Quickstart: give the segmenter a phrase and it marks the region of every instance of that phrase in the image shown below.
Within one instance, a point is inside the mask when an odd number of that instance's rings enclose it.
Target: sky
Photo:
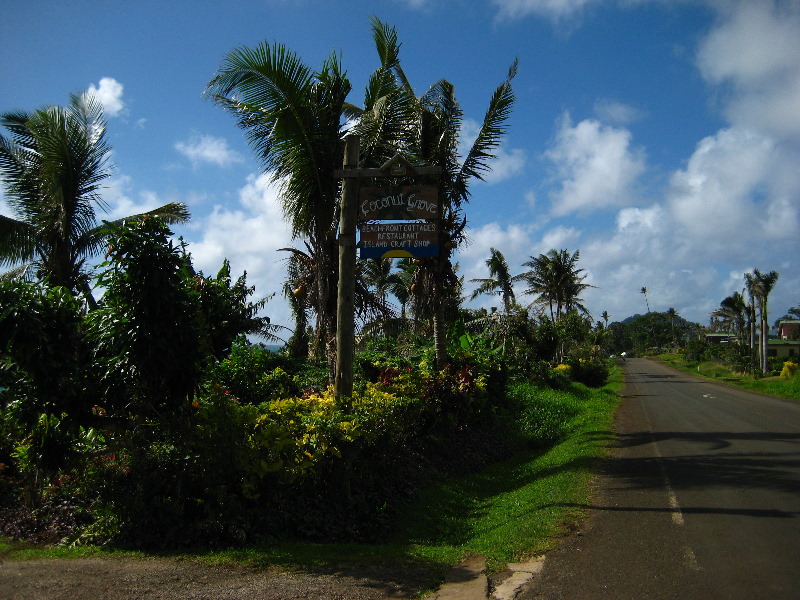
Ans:
[[[340,57],[354,88],[347,100],[362,106],[366,81],[379,63],[370,32],[370,15],[396,27],[402,46],[399,59],[419,95],[441,78],[452,82],[464,113],[464,137],[476,134],[492,93],[517,58],[520,66],[513,84],[517,100],[487,181],[473,181],[467,211],[469,244],[456,252],[467,295],[478,285],[468,280],[489,276],[485,264],[491,247],[502,251],[514,274],[529,270],[522,264],[551,249],[580,251],[579,266],[586,274],[584,303],[597,321],[605,310],[613,322],[641,312],[676,309],[682,317],[705,325],[723,298],[743,288],[743,274],[756,268],[781,274],[770,298],[770,323],[800,301],[800,0],[321,0],[151,1],[28,0],[2,3],[0,15],[0,112],[66,104],[70,93],[90,91],[104,104],[115,172],[102,193],[109,209],[98,218],[119,218],[178,200],[189,205],[193,220],[173,230],[186,241],[197,268],[214,275],[227,257],[235,274],[245,271],[259,298],[277,292],[265,310],[275,324],[291,325],[290,311],[280,296],[287,254],[277,249],[303,243],[292,239],[278,203],[276,190],[231,116],[202,95],[227,53],[243,46],[279,42],[295,52],[314,69],[333,53]],[[497,297],[482,297],[467,306],[500,306]],[[14,215],[0,194],[0,214]],[[522,305],[534,299],[520,294]]]

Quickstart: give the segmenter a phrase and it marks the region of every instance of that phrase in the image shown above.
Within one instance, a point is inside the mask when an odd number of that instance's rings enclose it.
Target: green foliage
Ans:
[[[230,353],[222,360],[210,366],[204,377],[207,384],[216,384],[227,390],[243,404],[258,404],[272,399],[283,398],[299,395],[306,387],[301,387],[304,382],[304,377],[300,375],[307,367],[301,360],[291,358],[285,354],[272,352],[263,345],[252,344],[244,337],[240,337],[233,343]]]
[[[65,287],[48,287],[42,284],[19,281],[0,280],[0,386],[5,388],[0,395],[23,422],[30,424],[36,422],[40,413],[59,415],[66,413],[74,418],[78,412],[86,407],[84,361],[88,352],[82,336],[82,312],[80,304]]]
[[[96,360],[100,369],[100,379],[109,405],[115,408],[133,407],[135,414],[153,414],[165,409],[174,411],[185,398],[193,393],[199,382],[204,355],[202,351],[198,292],[185,285],[192,277],[188,261],[179,248],[169,238],[170,230],[158,219],[149,219],[123,228],[115,228],[110,236],[110,247],[98,283],[106,288],[100,309],[89,314],[92,338],[97,344]]]
[[[597,360],[571,359],[568,364],[572,367],[570,376],[573,381],[584,384],[589,387],[599,388],[606,384],[609,374],[609,369],[607,361]]]
[[[215,278],[205,277],[201,272],[193,276],[190,284],[199,295],[199,309],[200,329],[206,351],[214,360],[221,360],[230,353],[233,343],[244,334],[260,334],[270,339],[272,335],[269,326],[270,318],[257,316],[258,311],[264,307],[267,298],[252,303],[249,299],[254,292],[254,287],[247,285],[245,272],[234,282],[231,277],[229,260],[225,259],[221,268]]]
[[[783,364],[782,369],[780,373],[780,377],[787,379],[792,379],[797,375],[798,369],[798,363],[790,361],[785,361]]]
[[[75,455],[72,442],[94,398],[89,359],[89,348],[83,336],[82,307],[67,289],[62,287],[47,287],[41,283],[1,280],[0,286],[0,403],[3,409],[3,428],[5,452],[10,470],[19,474],[19,481],[25,484],[25,501],[32,504],[39,503],[44,476],[53,473],[66,466]]]

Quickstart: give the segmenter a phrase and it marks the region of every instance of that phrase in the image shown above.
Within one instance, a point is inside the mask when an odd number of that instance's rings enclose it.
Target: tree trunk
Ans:
[[[434,264],[434,282],[433,291],[434,305],[433,320],[434,346],[436,361],[436,370],[441,371],[449,361],[447,354],[446,333],[446,317],[445,313],[446,301],[444,297],[446,293],[443,283],[443,271],[445,258],[437,257]]]
[[[768,338],[769,330],[768,319],[767,302],[765,297],[762,307],[761,322],[761,369],[763,374],[768,373]]]
[[[353,382],[355,269],[356,258],[357,182],[351,178],[345,178],[342,188],[339,234],[337,305],[335,369],[335,395],[337,399],[352,396]],[[359,155],[359,136],[351,134],[346,137],[346,147],[343,165],[345,169],[357,167]]]

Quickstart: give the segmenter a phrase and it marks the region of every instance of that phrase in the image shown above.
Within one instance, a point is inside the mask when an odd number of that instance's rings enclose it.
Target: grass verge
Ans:
[[[491,571],[501,570],[509,562],[531,557],[552,547],[560,534],[584,516],[575,506],[587,504],[596,461],[605,454],[622,385],[622,372],[614,366],[609,383],[598,390],[575,384],[566,392],[519,385],[511,391],[527,408],[533,435],[546,439],[550,431],[552,444],[544,448],[529,447],[509,460],[495,464],[470,475],[449,478],[424,490],[399,518],[397,528],[387,543],[378,545],[354,544],[274,544],[234,550],[172,554],[212,562],[234,562],[261,568],[273,566],[328,571],[356,570],[379,572],[384,565],[392,565],[393,574],[406,570],[426,573],[432,590],[449,568],[467,554],[483,554]],[[48,557],[71,558],[119,553],[109,549],[89,548],[31,549],[0,541],[0,554],[15,559]]]

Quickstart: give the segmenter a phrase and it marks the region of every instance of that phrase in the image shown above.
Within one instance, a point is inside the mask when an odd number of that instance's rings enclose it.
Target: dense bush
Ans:
[[[571,360],[569,364],[571,368],[571,380],[581,383],[589,387],[602,387],[607,381],[609,374],[609,369],[608,365],[605,361],[597,360],[579,360]]]
[[[272,352],[263,345],[249,343],[246,338],[240,337],[233,345],[228,356],[208,369],[205,378],[209,385],[216,384],[226,389],[242,403],[257,404],[273,399],[298,395],[302,392],[303,379],[301,375],[307,367],[301,360],[291,358],[284,354]]]
[[[530,392],[507,398],[509,376],[537,380],[537,390],[572,389],[572,378],[593,385],[605,378],[602,370],[580,362],[555,368],[537,352],[555,343],[550,327],[526,367],[503,352],[510,347],[490,336],[473,335],[459,322],[447,334],[449,365],[437,372],[431,342],[421,342],[400,356],[390,340],[369,343],[356,359],[356,380],[352,397],[337,400],[327,386],[327,366],[275,353],[241,335],[265,322],[257,318],[243,277],[233,284],[227,263],[214,280],[195,273],[183,250],[168,239],[168,230],[155,221],[116,231],[100,278],[108,291],[97,309],[87,313],[66,291],[28,284],[0,288],[11,309],[1,312],[0,352],[7,368],[0,371],[4,410],[0,421],[0,501],[10,509],[2,516],[6,535],[80,543],[114,542],[136,547],[220,546],[277,537],[371,541],[379,538],[394,514],[425,482],[443,472],[467,473],[486,463],[507,457],[522,445],[544,445],[561,438],[573,409],[565,397]],[[37,362],[36,345],[53,349]],[[533,325],[520,315],[518,325],[530,333]]]

